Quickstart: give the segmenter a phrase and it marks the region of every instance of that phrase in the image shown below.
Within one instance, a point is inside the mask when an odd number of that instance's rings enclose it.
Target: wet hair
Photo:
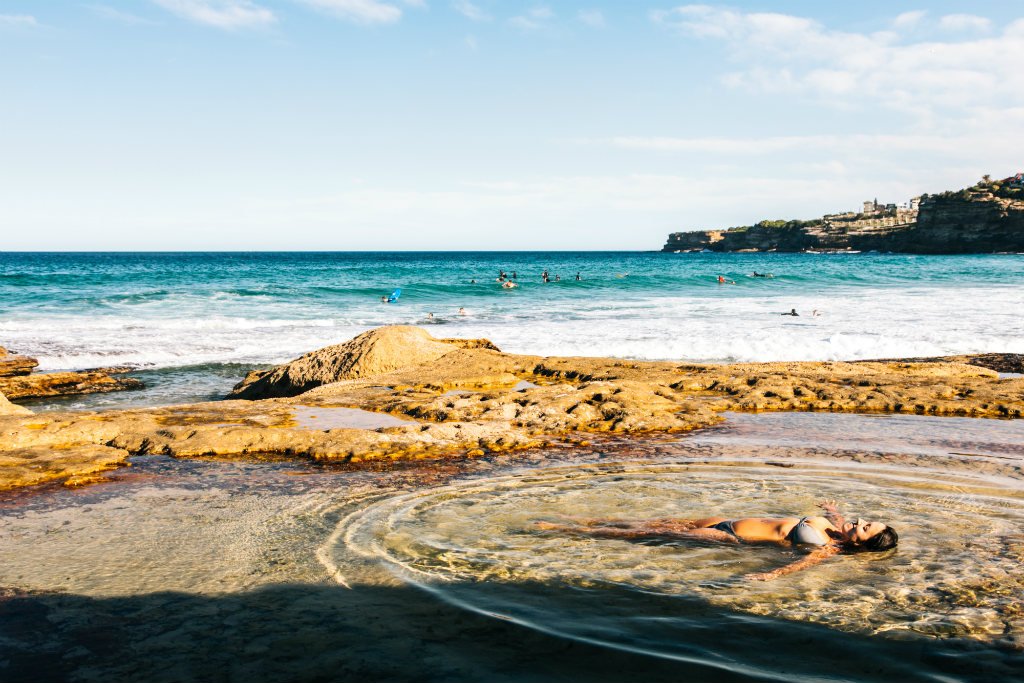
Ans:
[[[848,550],[859,551],[866,551],[879,552],[888,550],[897,546],[899,538],[895,529],[890,526],[886,526],[883,530],[861,543],[848,543],[844,545]]]

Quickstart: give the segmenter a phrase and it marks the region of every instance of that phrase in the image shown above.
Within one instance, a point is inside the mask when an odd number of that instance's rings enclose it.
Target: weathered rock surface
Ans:
[[[498,348],[486,340],[435,339],[423,329],[411,326],[389,326],[368,331],[345,343],[327,347],[305,355],[287,364],[264,371],[252,372],[232,390],[228,398],[259,399],[297,395],[317,386],[342,380],[372,376],[433,361],[459,348]]]
[[[4,394],[0,393],[0,415],[6,415],[19,414],[17,415],[32,414],[29,409],[11,403]]]
[[[0,347],[0,378],[25,375],[29,374],[38,364],[38,360],[26,356],[10,354],[5,348]]]
[[[145,387],[140,380],[128,377],[115,377],[103,372],[57,372],[53,373],[39,373],[14,377],[0,377],[0,391],[13,400],[108,392],[141,389]]]
[[[873,362],[902,362],[925,363],[962,363],[982,367],[1001,373],[1024,373],[1024,354],[1008,353],[986,353],[984,354],[971,354],[951,356],[910,358],[902,359],[890,359]]]
[[[463,344],[432,339],[426,332],[387,328],[378,335],[360,335],[358,349],[374,362],[364,362],[350,345],[345,352],[332,351],[330,358],[345,358],[344,364],[329,365],[360,376],[324,384],[295,397],[251,401],[237,400],[148,409],[0,417],[0,489],[74,477],[72,483],[121,462],[130,455],[160,454],[187,457],[271,454],[345,462],[483,454],[554,443],[575,443],[597,433],[681,432],[721,422],[723,411],[818,411],[881,412],[1012,418],[1024,416],[1024,378],[1001,379],[996,371],[960,362],[765,363],[728,365],[703,365],[593,358],[549,358],[504,354],[481,343]],[[409,339],[423,351],[409,356],[419,364],[401,363],[368,341]],[[370,429],[345,424],[354,408],[404,419],[398,425]]]

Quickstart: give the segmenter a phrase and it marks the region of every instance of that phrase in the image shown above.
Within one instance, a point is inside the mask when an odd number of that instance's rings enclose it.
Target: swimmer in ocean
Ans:
[[[795,308],[790,311],[791,312],[785,313],[781,313],[780,315],[786,316],[790,316],[799,317],[799,315],[796,310]]]
[[[770,543],[811,548],[811,552],[801,559],[769,572],[748,574],[745,579],[767,581],[815,565],[836,554],[866,551],[882,552],[896,547],[899,538],[895,529],[883,523],[859,519],[847,522],[839,511],[835,501],[828,500],[818,503],[825,516],[769,518],[755,517],[731,519],[719,516],[696,519],[661,518],[634,522],[617,520],[580,520],[573,524],[535,523],[536,528],[543,531],[565,532],[600,538],[614,538],[632,540],[659,539],[680,539],[732,543]]]
[[[510,280],[506,280],[501,286],[506,289],[510,289],[518,287],[518,285]]]

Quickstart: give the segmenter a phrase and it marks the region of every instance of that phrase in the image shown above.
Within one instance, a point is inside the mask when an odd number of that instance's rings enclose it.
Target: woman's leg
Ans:
[[[694,520],[663,518],[630,522],[619,520],[586,519],[574,520],[574,524],[561,524],[546,522],[534,522],[537,529],[579,534],[596,537],[632,539],[667,537],[690,538],[734,542],[738,540],[733,535],[711,527],[728,518],[720,517],[712,517]]]

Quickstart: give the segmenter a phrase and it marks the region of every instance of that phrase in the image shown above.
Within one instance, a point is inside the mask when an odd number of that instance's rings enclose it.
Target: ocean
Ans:
[[[132,365],[148,390],[40,403],[37,407],[85,408],[176,403],[221,397],[248,369],[283,362],[320,347],[341,342],[369,328],[389,324],[426,325],[436,337],[487,337],[507,352],[720,362],[787,360],[840,360],[990,352],[1024,352],[1024,258],[1018,255],[927,256],[879,254],[744,254],[616,252],[0,253],[0,345],[39,358],[41,371]],[[504,290],[495,280],[500,271],[517,274],[518,289]],[[397,287],[403,292],[394,305],[380,302]],[[553,282],[540,280],[545,269]],[[794,308],[800,316],[781,316]]]

